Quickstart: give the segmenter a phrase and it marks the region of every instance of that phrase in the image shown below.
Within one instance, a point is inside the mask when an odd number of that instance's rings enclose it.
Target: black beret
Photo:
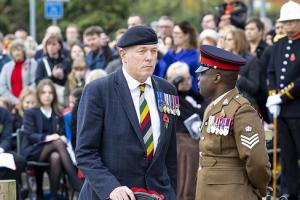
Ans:
[[[130,28],[122,35],[117,44],[117,46],[123,48],[136,45],[144,45],[157,44],[158,42],[157,34],[155,32],[152,28],[145,26],[135,26]]]

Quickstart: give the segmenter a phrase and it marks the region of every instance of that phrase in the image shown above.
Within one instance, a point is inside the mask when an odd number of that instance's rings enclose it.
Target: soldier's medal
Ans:
[[[206,131],[209,133],[211,133],[211,127],[213,123],[212,121],[214,121],[214,117],[213,116],[209,116],[208,123]]]
[[[233,119],[227,118],[223,118],[225,119],[225,123],[223,133],[224,136],[227,136],[229,133],[230,128],[232,120]]]
[[[215,128],[216,126],[215,130],[215,134],[218,135],[220,134],[220,122],[221,118],[220,117],[216,117],[215,120]]]
[[[163,112],[163,103],[162,92],[158,91],[157,92],[157,98],[158,104],[158,108],[160,112]]]
[[[215,116],[211,116],[212,118],[210,126],[212,126],[210,128],[210,132],[214,134],[216,130],[215,120]]]
[[[179,115],[180,117],[180,111],[179,106],[180,108],[179,101],[179,97],[177,96],[175,96],[175,111],[178,117]]]
[[[220,122],[220,135],[224,135],[225,133],[224,129],[225,125],[226,118],[222,118]]]

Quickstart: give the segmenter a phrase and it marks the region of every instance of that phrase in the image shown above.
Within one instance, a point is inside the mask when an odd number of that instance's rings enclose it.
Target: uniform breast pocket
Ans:
[[[203,136],[201,138],[201,142],[206,150],[208,151],[208,153],[216,154],[220,154],[221,152],[221,137],[223,136],[212,134],[203,134]]]
[[[206,184],[211,185],[219,185],[238,184],[244,184],[245,182],[245,176],[242,169],[223,169],[217,168],[219,169],[207,169],[207,172],[204,179]]]

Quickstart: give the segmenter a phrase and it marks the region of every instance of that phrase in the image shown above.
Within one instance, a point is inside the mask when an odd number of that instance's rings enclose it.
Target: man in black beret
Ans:
[[[175,88],[166,81],[152,75],[157,59],[157,35],[152,29],[145,26],[135,26],[126,31],[118,42],[119,52],[123,65],[121,69],[103,78],[93,81],[84,89],[79,108],[76,156],[78,166],[85,176],[85,183],[79,196],[80,200],[108,199],[117,200],[140,199],[132,193],[137,188],[154,191],[162,195],[169,200],[176,199],[176,154],[175,119],[179,112],[179,103]]]

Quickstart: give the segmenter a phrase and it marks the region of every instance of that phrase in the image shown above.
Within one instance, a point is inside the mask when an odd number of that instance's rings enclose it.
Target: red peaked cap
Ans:
[[[201,53],[200,60],[200,66],[196,71],[196,73],[199,73],[205,71],[209,69],[217,69],[229,71],[238,71],[240,70],[240,66],[244,65],[246,62],[246,60],[240,56],[238,56],[234,54],[223,49],[208,45],[201,45],[200,49]]]

